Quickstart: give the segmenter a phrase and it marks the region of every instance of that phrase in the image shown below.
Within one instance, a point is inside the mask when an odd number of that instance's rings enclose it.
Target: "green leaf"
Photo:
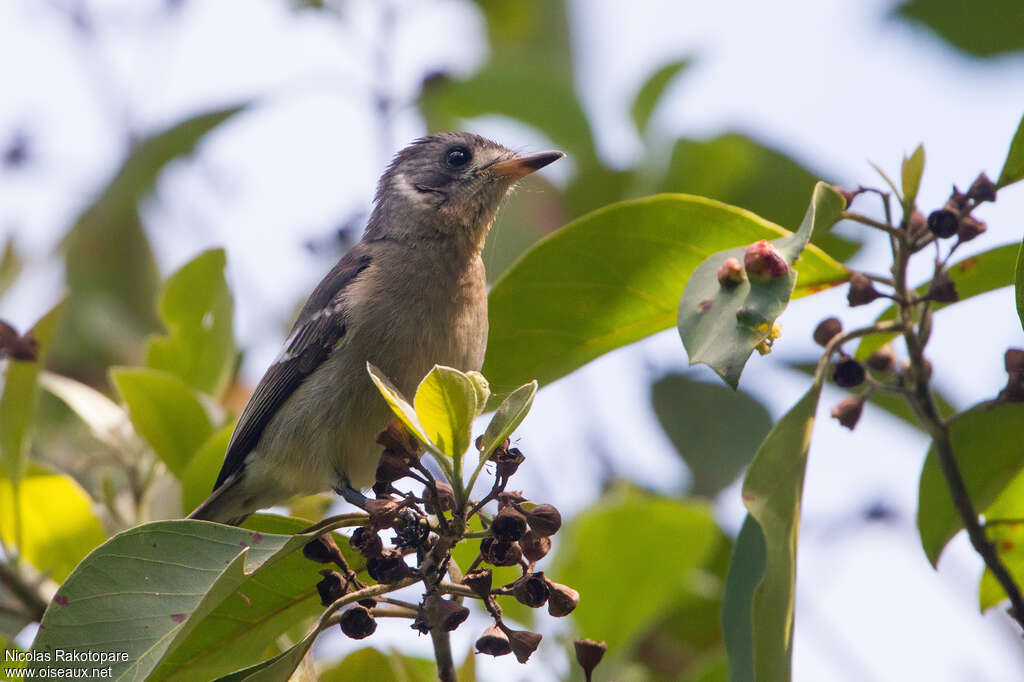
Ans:
[[[1016,182],[1024,178],[1024,115],[1022,118],[1015,133],[997,183],[997,187],[1001,188]]]
[[[901,167],[901,174],[903,201],[905,207],[910,210],[915,204],[924,168],[925,156],[923,145],[919,145],[910,157],[904,157]]]
[[[272,658],[218,678],[214,682],[289,682],[296,670],[302,663],[321,631],[317,628],[312,630],[300,641]]]
[[[198,399],[193,388],[175,375],[158,370],[145,368],[112,368],[110,372],[112,380],[121,395],[135,429],[149,444],[174,475],[181,479],[194,453],[213,432],[213,427],[206,411]]]
[[[514,391],[501,403],[488,425],[483,435],[483,446],[480,453],[480,462],[486,461],[498,446],[513,433],[525,418],[531,408],[538,386],[537,381],[533,381],[520,387]]]
[[[188,462],[184,471],[180,478],[182,486],[182,509],[186,512],[194,509],[208,497],[213,490],[213,486],[224,460],[228,444],[235,427],[236,422],[232,421],[211,434],[198,448]]]
[[[437,678],[436,665],[432,660],[405,656],[396,651],[385,653],[373,648],[363,648],[353,652],[337,663],[321,670],[318,678],[319,682],[349,682],[353,680],[390,680],[394,682],[436,682]],[[464,678],[460,675],[457,679],[462,682]]]
[[[22,270],[23,264],[22,259],[17,250],[15,242],[14,234],[8,236],[4,244],[3,254],[0,257],[0,297],[4,294],[16,280]]]
[[[996,247],[964,259],[948,267],[948,273],[955,286],[961,302],[973,297],[1014,283],[1015,266],[1019,248],[1017,243]],[[862,338],[854,357],[862,361],[899,334],[875,334]],[[892,320],[896,318],[897,310],[895,306],[889,306],[875,321]],[[928,283],[924,283],[916,288],[918,293],[924,295],[928,290]],[[937,311],[951,304],[932,302],[932,308]]]
[[[108,365],[136,363],[144,336],[160,327],[154,306],[160,277],[139,213],[139,203],[152,189],[163,168],[174,159],[190,154],[205,135],[245,108],[241,106],[231,106],[191,117],[150,135],[134,145],[109,183],[99,191],[96,200],[79,215],[62,243],[69,292],[68,311],[55,352],[59,368],[75,368],[77,376],[92,384],[100,383]]]
[[[742,491],[743,500],[751,516],[761,528],[765,548],[763,578],[755,590],[751,607],[754,675],[758,682],[789,681],[791,672],[796,556],[803,483],[811,435],[822,384],[817,378],[811,388],[778,422],[765,439],[746,475]],[[749,575],[741,582],[749,587]]]
[[[420,440],[427,447],[438,454],[444,454],[433,444],[421,425],[416,411],[389,379],[382,374],[380,370],[371,363],[367,362],[367,370],[372,380],[387,403],[394,413],[408,430]]]
[[[675,604],[678,598],[702,589],[702,568],[723,540],[709,506],[698,502],[651,496],[634,491],[624,490],[605,498],[569,523],[568,532],[558,547],[552,571],[581,593],[580,605],[572,614],[579,631],[606,640],[610,651],[620,651],[637,637],[651,620],[665,615]],[[616,561],[594,560],[598,557],[637,557],[642,559],[631,563],[627,574]]]
[[[232,323],[233,303],[224,275],[226,257],[223,249],[214,249],[202,253],[169,278],[159,301],[160,316],[170,335],[151,335],[147,341],[146,362],[148,366],[175,374],[196,389],[218,397],[227,387],[234,369],[236,352]]]
[[[681,59],[664,65],[654,72],[641,87],[634,99],[631,108],[631,114],[638,131],[642,135],[646,132],[651,116],[662,97],[666,88],[680,73],[691,65],[692,59]]]
[[[954,47],[970,55],[980,57],[991,57],[1024,49],[1024,31],[1020,30],[1021,7],[1017,0],[988,0],[981,4],[960,2],[956,0],[908,0],[893,9],[894,15],[924,26]]]
[[[0,506],[5,512],[0,518],[0,533],[5,543],[17,546],[19,555],[41,572],[49,573],[56,582],[62,582],[83,557],[105,540],[106,536],[98,519],[92,511],[92,498],[73,478],[33,465],[20,483],[20,508],[16,514],[7,513],[15,504],[12,480],[0,475]],[[17,518],[22,522],[22,538],[18,544],[15,525]]]
[[[39,386],[62,401],[82,419],[96,439],[112,448],[121,449],[128,447],[137,438],[129,418],[125,410],[102,393],[83,383],[62,375],[44,371],[39,377]]]
[[[722,608],[723,637],[728,657],[731,682],[755,682],[753,615],[753,605],[757,588],[764,576],[766,556],[765,538],[760,526],[752,516],[747,515],[736,540],[727,575]]]
[[[682,374],[668,374],[652,384],[651,397],[654,410],[659,422],[692,473],[691,493],[711,498],[733,481],[751,460],[773,422],[765,407],[747,393],[733,391],[720,385],[697,381]]]
[[[984,512],[986,535],[993,544],[1004,564],[1018,585],[1024,584],[1024,471],[1017,474],[996,499]],[[979,586],[979,607],[983,611],[1007,599],[1007,595],[990,570],[986,568],[981,578]]]
[[[1018,252],[1015,273],[1015,297],[1018,316],[1021,321],[1022,327],[1024,327],[1024,242],[1023,240]]]
[[[450,367],[435,365],[418,386],[414,399],[414,408],[420,424],[426,436],[449,458],[462,458],[470,444],[472,423],[477,413],[477,394],[473,382],[463,372]]]
[[[323,610],[316,587],[321,578],[319,571],[325,567],[304,558],[300,551],[281,556],[274,563],[262,566],[202,618],[188,635],[179,639],[176,651],[169,653],[150,679],[187,681],[214,678],[258,661],[266,650],[279,636],[297,625],[304,631]],[[284,535],[299,533],[308,525],[307,521],[258,513],[242,526],[250,533]],[[335,534],[336,542],[352,568],[366,581],[364,560],[350,549],[346,537]]]
[[[981,510],[989,506],[1024,466],[1024,441],[1020,437],[1020,426],[1024,421],[1024,404],[1014,403],[995,405],[983,403],[953,418],[949,425],[950,442],[969,496],[975,508]],[[918,511],[918,527],[923,548],[930,562],[935,566],[945,545],[962,527],[959,515],[952,504],[950,492],[943,475],[933,446],[929,451],[920,476]]]
[[[496,283],[489,295],[490,334],[484,370],[495,393],[505,393],[535,378],[543,386],[605,353],[671,327],[676,321],[679,297],[691,272],[706,257],[722,249],[787,235],[787,231],[747,212],[705,198],[682,195],[661,195],[609,205],[574,221],[553,235],[541,240]],[[800,297],[845,281],[849,274],[840,264],[812,246],[802,256],[796,294]]]
[[[734,287],[727,288],[718,283],[717,270],[727,259],[734,258],[743,263],[746,246],[739,246],[713,255],[701,262],[688,282],[679,303],[679,332],[688,353],[690,365],[702,363],[711,367],[729,385],[736,389],[745,363],[756,347],[770,338],[773,323],[789,302],[797,281],[797,275],[791,267],[786,273],[770,280],[748,277]],[[838,218],[846,203],[840,194],[822,182],[816,187],[800,229],[791,235],[772,240],[773,245],[787,262],[792,266],[806,246],[813,232],[828,229]]]
[[[781,152],[742,134],[729,133],[707,140],[677,139],[658,189],[667,192],[682,192],[702,196],[747,209],[768,220],[791,229],[800,224],[807,207],[807,197],[823,174],[800,164]],[[812,235],[811,242],[839,261],[845,262],[860,249],[860,243],[839,236],[830,230],[821,230]]]
[[[80,652],[117,650],[128,655],[126,661],[114,661],[112,679],[146,679],[167,656],[172,655],[209,615],[228,598],[244,603],[236,591],[261,569],[267,568],[302,547],[309,537],[268,534],[195,520],[174,520],[145,524],[116,535],[85,558],[65,581],[46,611],[32,650],[43,651],[61,648]],[[95,662],[68,663],[67,668],[93,668]],[[36,663],[29,666],[38,670],[47,664]],[[268,589],[282,589],[274,583]]]

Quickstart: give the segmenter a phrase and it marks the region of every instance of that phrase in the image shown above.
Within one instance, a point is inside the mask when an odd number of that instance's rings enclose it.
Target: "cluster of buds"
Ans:
[[[945,239],[956,236],[959,242],[968,242],[987,230],[985,223],[974,218],[970,214],[980,203],[996,201],[996,185],[984,172],[973,181],[966,194],[954,186],[949,198],[942,208],[932,211],[925,221],[928,229],[936,238]]]
[[[378,595],[344,606],[338,621],[344,634],[357,640],[369,636],[376,630],[377,601],[390,602],[388,615],[395,615],[395,604],[404,604],[405,613],[412,619],[411,627],[424,635],[437,629],[454,632],[471,614],[461,601],[471,595],[480,600],[493,623],[476,639],[476,652],[497,656],[512,654],[524,664],[541,643],[541,634],[511,628],[504,622],[498,599],[511,598],[531,608],[547,608],[549,614],[558,618],[573,612],[579,601],[578,591],[550,579],[535,565],[551,551],[553,537],[563,525],[560,511],[550,504],[534,504],[520,492],[506,489],[526,457],[506,439],[487,456],[487,465],[480,472],[493,472],[494,480],[489,492],[482,499],[459,501],[451,482],[439,479],[421,462],[422,446],[396,421],[392,421],[377,439],[383,448],[373,489],[376,498],[363,501],[368,521],[352,531],[348,546],[365,561],[366,572],[377,584],[394,586],[396,590],[421,580],[426,589],[419,604],[410,604]],[[335,563],[340,570],[323,570],[318,590],[326,607],[354,591],[364,589],[329,533],[305,546],[304,556],[320,563]],[[460,542],[478,542],[479,553],[463,577],[451,565],[451,549]],[[486,566],[518,566],[520,576],[504,585],[493,585],[493,571]],[[407,478],[422,484],[422,492],[401,491],[395,486]],[[484,531],[470,532],[467,523],[476,515]],[[491,502],[498,507],[493,516],[486,510]],[[449,571],[458,582],[443,582]],[[590,653],[587,664],[597,665],[594,655]],[[483,449],[483,438],[476,439],[477,450]],[[390,536],[390,546],[385,545],[384,532]]]
[[[790,267],[785,258],[772,243],[766,240],[759,240],[746,248],[742,265],[736,257],[730,257],[724,260],[717,272],[717,278],[721,286],[725,289],[732,289],[741,283],[749,279],[753,282],[768,282],[784,276],[790,272]]]

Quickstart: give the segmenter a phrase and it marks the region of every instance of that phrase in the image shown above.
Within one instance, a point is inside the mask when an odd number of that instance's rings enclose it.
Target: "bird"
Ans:
[[[374,206],[362,237],[319,282],[301,309],[280,352],[256,386],[233,430],[213,492],[187,518],[238,525],[257,510],[285,502],[294,496],[335,490],[352,502],[362,498],[358,491],[373,484],[381,447],[374,442],[392,414],[367,373],[367,361],[379,368],[404,395],[412,395],[420,381],[436,363],[465,371],[482,369],[488,331],[486,275],[480,254],[500,204],[516,181],[565,156],[557,150],[522,155],[486,138],[465,132],[431,134],[416,140],[396,154],[377,184]]]

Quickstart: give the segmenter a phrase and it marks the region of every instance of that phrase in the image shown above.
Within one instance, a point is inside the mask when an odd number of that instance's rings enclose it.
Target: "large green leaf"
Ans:
[[[47,609],[32,649],[40,653],[58,648],[80,652],[117,650],[126,654],[126,660],[112,662],[112,680],[146,679],[163,659],[172,654],[225,599],[232,598],[245,603],[236,593],[259,569],[270,566],[300,548],[309,539],[304,536],[277,535],[193,520],[151,522],[118,534],[87,556],[65,581]],[[94,662],[67,662],[66,668],[93,668]],[[29,665],[37,670],[48,664],[39,662]]]
[[[610,651],[619,651],[631,643],[653,619],[664,616],[680,596],[700,590],[702,568],[723,540],[710,508],[699,502],[651,496],[632,490],[620,490],[576,517],[559,545],[551,573],[580,592],[580,606],[571,614],[580,632],[606,640]],[[629,569],[624,571],[620,561],[628,561]]]
[[[894,14],[925,26],[951,45],[973,56],[989,57],[1024,49],[1024,33],[1021,29],[1021,7],[1018,0],[988,0],[982,3],[967,3],[956,0],[909,0],[894,8]]]
[[[449,458],[461,458],[469,447],[472,423],[477,413],[477,394],[472,382],[465,374],[454,368],[435,365],[418,386],[413,404],[420,424],[426,436]]]
[[[1014,283],[1014,275],[1019,247],[1015,244],[1007,244],[966,258],[948,267],[948,273],[955,286],[961,302],[967,299]],[[855,354],[857,359],[863,360],[899,334],[876,334],[862,338]],[[879,321],[896,319],[897,307],[889,306],[877,319]],[[932,302],[933,310],[939,310],[953,304]],[[917,293],[926,295],[929,285],[925,283],[917,287]]]
[[[61,400],[82,419],[96,439],[113,448],[120,449],[129,448],[137,437],[126,411],[104,394],[83,383],[65,376],[45,371],[39,376],[39,386]]]
[[[199,447],[213,432],[213,426],[206,411],[198,399],[194,389],[175,375],[159,370],[144,368],[113,368],[110,372],[112,380],[120,393],[137,432],[145,439],[168,468],[179,480],[183,477],[189,462]]]
[[[755,682],[753,615],[753,607],[756,591],[764,576],[766,555],[766,549],[764,535],[758,522],[751,516],[747,515],[735,543],[727,577],[722,607],[723,637],[729,660],[729,678],[731,682]]]
[[[1003,187],[1016,182],[1024,178],[1024,117],[1023,115],[1015,133],[997,183],[997,187]]]
[[[668,167],[659,186],[659,191],[688,193],[707,197],[747,209],[771,221],[791,229],[799,224],[806,210],[808,193],[812,191],[818,179],[825,176],[803,166],[784,154],[742,134],[730,133],[707,140],[678,139],[673,147]],[[860,244],[838,236],[829,230],[821,230],[812,235],[812,242],[839,261],[845,261],[858,251]]]
[[[316,587],[321,577],[318,572],[325,567],[304,558],[300,551],[281,556],[274,563],[263,565],[227,596],[184,637],[179,639],[175,651],[169,653],[150,679],[155,680],[207,680],[258,662],[267,648],[283,633],[300,623],[303,631],[323,609]],[[255,515],[242,526],[248,531],[263,534],[289,535],[300,532],[309,524],[305,521],[267,515]],[[346,538],[336,534],[336,541],[353,571],[363,573],[365,561],[350,549]]]
[[[535,378],[542,384],[550,383],[604,353],[670,327],[676,322],[678,301],[689,276],[703,259],[722,249],[787,235],[787,231],[750,213],[706,198],[681,195],[662,195],[610,205],[581,218],[539,242],[496,283],[489,296],[490,333],[484,371],[495,393],[505,393]],[[812,246],[803,253],[795,296],[807,295],[844,281],[849,273],[838,263]]]
[[[170,335],[153,335],[147,340],[146,365],[173,373],[197,389],[218,397],[227,386],[234,369],[236,351],[233,336],[232,318],[233,302],[224,277],[226,258],[223,248],[203,252],[169,278],[159,301],[159,313]]]
[[[986,536],[994,545],[1005,566],[1009,570],[1017,585],[1024,585],[1024,471],[1016,475],[988,508],[984,510]],[[979,606],[983,610],[994,606],[1007,598],[1005,591],[987,567],[979,583]]]
[[[373,648],[364,648],[352,652],[341,661],[319,671],[319,682],[348,682],[354,680],[392,680],[396,682],[436,682],[437,678],[436,664],[432,660],[405,656],[396,651],[385,653]],[[464,679],[459,675],[460,682]]]
[[[63,242],[67,283],[70,290],[68,311],[55,352],[60,367],[73,367],[79,375],[86,374],[90,383],[102,382],[104,369],[109,365],[137,361],[144,335],[159,328],[154,304],[159,283],[159,274],[141,222],[138,206],[140,200],[151,191],[160,172],[173,159],[189,154],[206,134],[244,108],[232,106],[192,117],[147,137],[135,144],[112,179],[98,194],[94,202],[80,214]]]
[[[1024,467],[1024,440],[1020,438],[1021,426],[1024,422],[1024,404],[1010,403],[993,406],[988,403],[983,403],[955,417],[948,426],[952,448],[970,498],[976,510],[985,510]],[[920,478],[918,509],[918,527],[923,548],[929,560],[935,565],[945,545],[963,527],[960,517],[952,503],[949,489],[942,472],[933,445],[925,459]]]
[[[808,392],[781,418],[768,435],[747,472],[742,489],[743,502],[763,535],[764,557],[763,577],[753,593],[753,600],[750,608],[754,678],[759,682],[788,682],[791,674],[796,560],[803,483],[811,435],[822,384],[819,376]],[[727,585],[726,602],[730,603],[735,631],[742,635],[745,625],[742,621],[743,608],[739,602],[748,592],[752,580],[756,577],[752,568],[749,573],[741,572]],[[743,553],[738,550],[733,559],[756,562],[754,545],[758,543],[751,529],[743,540]],[[740,639],[734,641],[729,655],[745,662],[750,647]],[[735,597],[728,593],[730,585],[741,593]]]
[[[693,494],[712,497],[733,481],[750,461],[773,422],[765,407],[747,393],[734,391],[720,385],[697,381],[682,374],[668,374],[652,385],[651,397],[654,410],[664,430],[686,463],[692,474],[691,490]]]
[[[219,472],[224,461],[226,450],[235,426],[234,420],[212,433],[198,448],[189,461],[180,479],[182,486],[182,508],[186,513],[194,509],[207,498],[212,491]]]
[[[648,77],[635,96],[631,108],[631,115],[634,123],[641,134],[646,132],[651,117],[669,84],[683,71],[691,65],[692,61],[688,59],[682,59],[665,64]]]
[[[727,287],[720,283],[717,274],[722,263],[731,258],[743,263],[747,244],[716,253],[704,260],[693,272],[680,299],[678,325],[680,336],[688,353],[690,364],[704,363],[714,369],[726,383],[735,389],[748,358],[757,346],[771,338],[773,324],[788,304],[797,282],[797,274],[792,267],[775,278],[747,277],[733,287]],[[839,217],[845,205],[844,197],[824,183],[818,183],[800,228],[796,233],[772,240],[772,245],[791,267],[807,246],[813,232],[827,230]]]
[[[0,534],[6,544],[15,545],[20,556],[42,572],[49,573],[55,581],[63,581],[82,558],[106,539],[99,520],[92,511],[92,501],[87,492],[69,476],[52,472],[37,466],[32,466],[21,481],[18,513],[7,513],[8,509],[14,509],[14,493],[11,480],[0,474],[0,507],[5,513],[0,516]],[[20,518],[22,539],[17,543],[15,524]]]

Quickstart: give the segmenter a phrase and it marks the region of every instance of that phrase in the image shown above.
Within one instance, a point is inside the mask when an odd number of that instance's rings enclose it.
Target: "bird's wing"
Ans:
[[[321,282],[307,301],[293,326],[282,351],[257,385],[240,417],[230,440],[222,467],[214,487],[219,488],[229,477],[242,469],[247,455],[255,446],[269,421],[288,398],[330,355],[346,331],[343,295],[346,287],[370,266],[371,260],[364,243],[359,243],[343,257]]]

